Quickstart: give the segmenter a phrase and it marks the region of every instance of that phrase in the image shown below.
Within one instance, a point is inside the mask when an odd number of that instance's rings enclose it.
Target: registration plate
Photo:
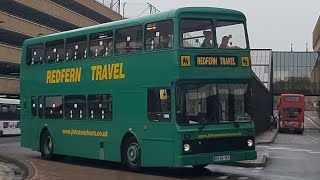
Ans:
[[[213,161],[229,161],[230,159],[230,155],[223,155],[221,156],[215,156],[213,157]]]

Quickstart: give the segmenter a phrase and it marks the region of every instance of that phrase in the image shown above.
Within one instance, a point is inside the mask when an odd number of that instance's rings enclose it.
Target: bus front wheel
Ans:
[[[125,141],[124,145],[124,149],[122,150],[123,162],[128,168],[134,171],[138,171],[140,170],[141,162],[141,153],[140,146],[137,141],[135,137],[131,136]]]
[[[54,159],[53,158],[53,140],[50,133],[47,131],[45,131],[41,136],[41,156],[48,160]]]

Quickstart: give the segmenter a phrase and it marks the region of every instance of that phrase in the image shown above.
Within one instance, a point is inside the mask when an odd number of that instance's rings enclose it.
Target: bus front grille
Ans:
[[[254,137],[250,136],[248,137],[231,137],[212,139],[203,139],[185,140],[184,139],[183,144],[189,144],[190,146],[190,150],[189,152],[185,152],[183,153],[187,154],[208,153],[215,152],[234,151],[245,150],[252,150],[256,149],[253,142],[253,146],[249,147],[247,142],[250,138],[254,143]]]

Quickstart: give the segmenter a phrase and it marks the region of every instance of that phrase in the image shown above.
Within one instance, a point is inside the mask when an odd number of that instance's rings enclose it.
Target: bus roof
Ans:
[[[12,99],[0,98],[0,103],[9,104],[20,104],[20,100],[18,99]]]
[[[226,19],[230,18],[245,21],[246,19],[243,13],[239,11],[235,10],[221,8],[207,7],[186,7],[164,12],[162,12],[146,16],[140,17],[121,20],[92,26],[66,31],[39,37],[31,38],[25,41],[23,46],[53,40],[60,39],[77,36],[75,33],[80,33],[77,35],[83,35],[89,32],[91,33],[104,31],[107,30],[112,30],[112,29],[138,25],[146,22],[150,22],[159,21],[171,18],[184,17],[190,17],[201,18],[201,13],[208,15],[208,14],[213,15],[217,18]],[[228,18],[224,17],[228,15]]]

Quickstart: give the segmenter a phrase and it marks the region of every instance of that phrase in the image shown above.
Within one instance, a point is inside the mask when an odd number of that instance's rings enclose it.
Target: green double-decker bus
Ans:
[[[148,16],[123,20],[30,39],[24,42],[21,65],[21,112],[22,146],[41,152],[44,158],[51,159],[59,155],[64,155],[121,162],[135,171],[142,167],[177,167],[189,165],[200,168],[210,164],[256,159],[254,132],[254,125],[249,115],[246,100],[250,95],[248,84],[251,78],[250,50],[245,17],[241,12],[233,10],[203,7],[191,7],[173,10]]]

